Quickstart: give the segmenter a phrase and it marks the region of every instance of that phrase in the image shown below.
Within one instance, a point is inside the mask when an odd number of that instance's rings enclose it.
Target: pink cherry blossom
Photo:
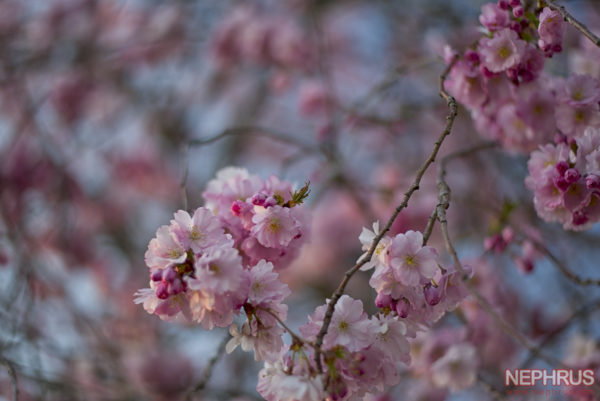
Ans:
[[[483,63],[491,72],[501,72],[518,65],[521,61],[525,53],[526,46],[526,42],[520,39],[515,32],[507,28],[498,31],[492,38],[484,38],[479,41],[479,51],[483,58]]]
[[[438,269],[437,260],[437,252],[431,247],[422,245],[423,241],[423,237],[420,232],[408,231],[405,234],[399,234],[393,238],[390,247],[390,264],[396,279],[406,285],[416,285],[420,283],[425,283],[432,278]]]

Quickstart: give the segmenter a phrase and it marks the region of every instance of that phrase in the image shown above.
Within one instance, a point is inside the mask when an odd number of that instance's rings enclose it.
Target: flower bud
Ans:
[[[391,305],[392,301],[393,300],[391,296],[386,294],[380,293],[378,293],[376,298],[375,301],[375,305],[379,308],[383,308],[388,307]]]
[[[156,292],[156,296],[160,299],[167,299],[169,296],[168,285],[167,283],[163,281],[157,287]]]
[[[560,175],[564,175],[567,170],[569,169],[569,166],[567,162],[565,161],[561,161],[556,164],[556,169],[559,173]]]
[[[586,177],[586,185],[588,189],[600,189],[600,176],[593,174],[591,174]]]
[[[163,270],[158,269],[153,272],[152,272],[150,277],[152,281],[157,282],[162,280]]]
[[[410,303],[406,298],[402,298],[396,305],[396,311],[401,318],[405,318],[408,316],[410,309]]]
[[[427,283],[424,287],[424,294],[426,302],[431,306],[434,306],[438,304],[441,300],[442,296],[442,292],[440,286],[436,287],[431,284],[432,283]]]
[[[566,181],[570,184],[577,182],[581,176],[578,170],[574,168],[570,168],[564,173],[564,177]]]

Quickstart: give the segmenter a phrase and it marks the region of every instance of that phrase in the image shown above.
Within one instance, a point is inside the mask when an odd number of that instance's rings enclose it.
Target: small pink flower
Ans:
[[[572,106],[579,107],[594,104],[600,102],[600,81],[588,75],[571,75],[566,81],[560,95],[560,99],[564,102]]]
[[[191,248],[196,253],[202,252],[206,248],[224,240],[224,232],[221,226],[219,219],[211,213],[209,209],[200,206],[194,213],[192,218],[186,211],[180,210],[174,214],[174,218],[171,222],[171,230],[182,246],[187,249]]]
[[[391,265],[395,278],[400,282],[406,285],[413,286],[427,282],[434,276],[438,269],[437,260],[437,253],[434,248],[422,245],[423,241],[423,235],[419,232],[411,231],[395,236],[390,246],[390,253]]]
[[[161,226],[156,233],[156,237],[151,240],[147,251],[145,255],[145,263],[151,268],[156,268],[163,269],[174,264],[182,263],[187,259],[186,250],[177,240],[169,226]]]
[[[282,207],[277,205],[269,208],[263,208],[257,211],[252,220],[255,225],[252,229],[252,233],[262,245],[272,248],[286,247],[300,232],[298,222],[291,216],[290,208]]]
[[[545,52],[557,52],[562,45],[562,42],[565,29],[565,24],[562,15],[557,11],[552,10],[546,6],[539,15],[539,21],[538,32],[540,39],[540,48]]]
[[[479,47],[479,52],[482,56],[484,65],[492,72],[501,72],[518,65],[521,61],[525,53],[526,46],[526,42],[520,39],[515,32],[506,28],[495,33],[494,38],[484,38],[480,40]]]
[[[497,31],[508,26],[510,21],[508,13],[505,9],[500,8],[497,4],[491,3],[487,3],[482,6],[481,13],[479,19],[480,23],[484,26],[490,31]]]
[[[432,379],[435,384],[440,387],[445,387],[455,391],[468,388],[475,382],[478,364],[476,350],[473,345],[466,343],[452,345],[446,352],[446,353],[431,366]]]

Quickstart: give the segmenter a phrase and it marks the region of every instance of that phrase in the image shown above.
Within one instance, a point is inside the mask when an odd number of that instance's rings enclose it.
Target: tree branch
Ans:
[[[324,337],[327,333],[332,318],[336,303],[343,294],[346,286],[351,278],[358,269],[371,260],[377,246],[383,237],[390,229],[395,220],[399,214],[407,205],[413,193],[419,189],[421,180],[426,171],[435,160],[442,144],[444,140],[451,132],[452,127],[457,114],[457,104],[454,98],[445,91],[444,84],[445,80],[449,72],[456,62],[457,56],[448,65],[440,77],[439,82],[440,95],[447,103],[449,110],[446,120],[445,128],[435,143],[433,148],[429,156],[424,163],[417,171],[414,181],[405,193],[402,201],[396,208],[394,212],[380,233],[375,237],[371,246],[366,255],[350,269],[346,272],[344,278],[333,294],[329,302],[324,318],[323,323],[315,341],[315,362],[319,372],[322,372],[321,357],[321,348]]]

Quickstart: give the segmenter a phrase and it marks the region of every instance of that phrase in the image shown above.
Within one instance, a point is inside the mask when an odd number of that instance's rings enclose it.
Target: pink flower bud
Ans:
[[[259,192],[252,197],[252,204],[259,206],[263,206],[264,205],[267,198],[267,196],[265,193],[261,192]]]
[[[565,161],[561,161],[556,164],[556,169],[562,177],[565,173],[569,168],[569,164]]]
[[[503,9],[504,10],[508,10],[510,6],[508,0],[498,0],[497,5],[498,3],[499,8]]]
[[[163,271],[161,270],[155,270],[151,275],[151,280],[156,282],[162,280]]]
[[[564,177],[566,181],[570,184],[577,182],[581,176],[578,170],[574,168],[570,168],[564,173]]]
[[[380,293],[378,293],[376,298],[375,301],[375,305],[379,308],[383,308],[388,307],[391,305],[392,301],[393,300],[391,296],[386,294]]]
[[[570,184],[562,177],[556,177],[554,180],[554,184],[560,191],[565,192],[569,188]]]
[[[521,5],[521,1],[519,0],[510,0],[509,3],[510,6],[514,8],[516,7],[520,7]]]
[[[410,309],[410,302],[405,298],[401,298],[396,305],[396,311],[401,318],[405,318],[408,316]]]
[[[513,15],[517,18],[519,18],[523,16],[525,12],[523,7],[520,4],[519,6],[515,6],[513,9]]]
[[[169,296],[168,285],[167,283],[163,281],[157,287],[156,292],[156,296],[160,299],[167,299]]]
[[[593,174],[591,174],[586,177],[586,185],[588,189],[600,189],[600,176]]]
[[[177,278],[177,274],[173,268],[170,268],[166,270],[163,277],[166,282],[171,283]]]
[[[231,206],[231,211],[235,216],[239,216],[241,212],[244,202],[239,200],[237,200],[233,202]]]
[[[440,287],[436,287],[431,284],[432,283],[427,283],[424,288],[424,294],[426,302],[431,306],[435,306],[436,305],[441,301],[442,297],[442,292]]]

